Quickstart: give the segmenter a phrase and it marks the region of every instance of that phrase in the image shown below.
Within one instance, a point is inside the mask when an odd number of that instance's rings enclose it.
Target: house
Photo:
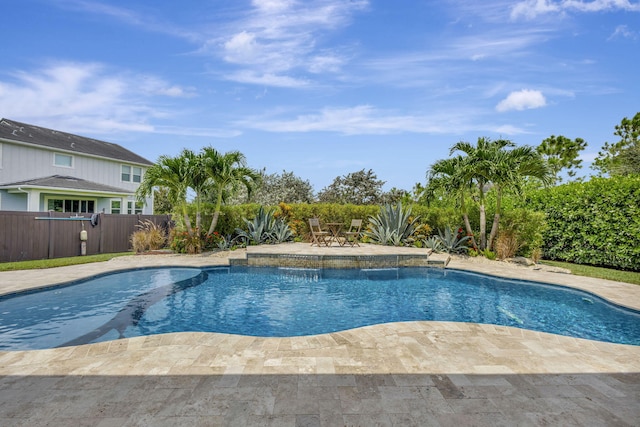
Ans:
[[[5,119],[0,119],[0,210],[45,212],[50,211],[76,213],[153,214],[153,200],[151,196],[143,203],[136,202],[135,193],[141,182],[147,168],[154,163],[116,144],[111,143]]]

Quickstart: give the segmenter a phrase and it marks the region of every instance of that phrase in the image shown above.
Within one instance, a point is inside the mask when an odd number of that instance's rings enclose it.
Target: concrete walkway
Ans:
[[[640,346],[610,344],[499,326],[444,322],[406,322],[372,326],[317,336],[286,338],[260,338],[211,333],[182,333],[133,338],[75,347],[33,351],[0,352],[0,425],[103,426],[223,425],[301,426],[546,425],[636,425],[640,416]],[[0,294],[125,269],[149,266],[191,266],[228,265],[228,257],[245,257],[244,251],[201,256],[155,255],[120,257],[108,262],[45,270],[0,273]],[[584,278],[533,268],[483,260],[454,258],[447,267],[560,284],[586,289],[613,301],[640,309],[640,286]],[[367,254],[412,249],[364,245],[360,248],[309,248],[308,243],[248,248],[302,254],[317,251]]]

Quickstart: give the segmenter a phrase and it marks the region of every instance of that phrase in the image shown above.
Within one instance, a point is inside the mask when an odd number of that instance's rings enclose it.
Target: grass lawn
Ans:
[[[35,269],[42,269],[56,267],[73,265],[106,261],[116,257],[135,254],[132,252],[125,252],[123,253],[116,253],[93,255],[81,256],[62,258],[39,260],[12,262],[0,263],[0,271],[22,270]]]
[[[548,265],[569,269],[572,274],[582,276],[612,280],[640,285],[640,273],[638,272],[623,271],[612,269],[575,264],[564,262],[543,260],[541,263]]]

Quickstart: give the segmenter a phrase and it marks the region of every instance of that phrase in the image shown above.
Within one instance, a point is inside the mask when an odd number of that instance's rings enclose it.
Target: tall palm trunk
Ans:
[[[485,250],[487,248],[486,243],[486,215],[485,208],[484,204],[481,204],[479,208],[480,233],[480,248],[481,250]]]
[[[479,194],[480,192],[479,201],[479,219],[480,225],[479,223],[480,229],[480,249],[483,250],[487,249],[486,242],[486,213],[484,195],[484,182],[480,181],[478,184]]]
[[[497,235],[499,226],[499,222],[501,214],[501,203],[502,189],[498,185],[497,189],[496,202],[496,213],[495,211],[492,227],[490,233],[488,244],[488,249],[493,250],[494,241]]]
[[[196,230],[199,234],[202,228],[201,225],[202,220],[200,208],[200,196],[196,194]]]
[[[193,237],[194,234],[190,218],[188,214],[186,203],[182,203],[182,213],[185,224],[186,229],[189,236]]]
[[[216,193],[218,193],[216,199],[216,203],[212,220],[209,229],[207,233],[208,237],[211,233],[212,235],[217,225],[218,220],[220,215],[222,202],[222,191],[221,189]]]
[[[461,208],[466,231],[467,235],[470,236],[474,249],[478,247],[471,226],[466,208],[465,202],[464,199],[464,194],[461,199]]]

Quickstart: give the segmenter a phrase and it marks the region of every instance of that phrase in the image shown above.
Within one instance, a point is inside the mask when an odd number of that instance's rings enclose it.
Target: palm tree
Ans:
[[[204,147],[200,155],[200,168],[202,168],[202,173],[207,176],[207,190],[215,199],[215,205],[214,212],[211,224],[207,233],[209,235],[213,234],[218,221],[221,210],[222,203],[228,196],[234,192],[241,186],[246,187],[248,194],[251,194],[255,183],[259,182],[260,176],[259,172],[247,167],[244,155],[238,151],[233,151],[222,154],[211,147]]]
[[[471,178],[464,175],[467,169],[464,164],[467,159],[461,156],[457,156],[452,158],[440,160],[433,164],[427,174],[428,183],[425,189],[424,194],[428,200],[432,200],[436,194],[441,194],[443,191],[448,193],[456,199],[462,215],[467,235],[470,236],[473,246],[478,247],[470,224],[466,203],[466,199],[473,189],[473,184]]]
[[[517,148],[512,141],[502,139],[493,141],[488,138],[480,137],[475,145],[462,141],[453,145],[450,151],[450,156],[459,151],[464,154],[448,159],[438,161],[431,168],[429,185],[433,188],[443,188],[452,193],[458,198],[468,234],[472,234],[464,204],[465,196],[475,195],[479,207],[480,249],[492,249],[494,240],[497,234],[501,212],[501,204],[503,192],[510,189],[519,192],[526,177],[535,177],[540,179],[545,185],[549,183],[552,177],[545,161],[533,148],[526,146]],[[486,235],[486,193],[494,188],[496,192],[496,209],[489,239]]]
[[[517,195],[521,193],[526,178],[537,178],[545,187],[554,181],[555,175],[541,154],[535,149],[529,146],[522,146],[509,150],[502,150],[498,152],[495,161],[491,180],[496,193],[496,207],[492,226],[487,247],[492,250],[494,240],[497,235],[501,213],[501,204],[503,192],[506,190],[514,191]]]
[[[500,153],[507,147],[512,147],[516,145],[508,140],[500,140],[492,141],[488,138],[480,137],[475,145],[462,141],[453,145],[450,151],[450,154],[460,151],[466,154],[465,160],[461,165],[464,169],[461,173],[470,181],[473,183],[477,191],[480,221],[480,249],[483,250],[487,248],[486,230],[486,209],[485,202],[486,194],[489,190],[494,177],[494,173],[495,163],[500,156]]]
[[[141,201],[151,194],[155,187],[162,187],[168,190],[168,198],[171,204],[180,210],[188,233],[192,237],[194,233],[187,209],[187,193],[192,184],[193,161],[195,154],[189,150],[184,149],[180,155],[176,157],[172,157],[164,155],[159,157],[158,161],[145,172],[143,179],[136,193],[136,197]]]

